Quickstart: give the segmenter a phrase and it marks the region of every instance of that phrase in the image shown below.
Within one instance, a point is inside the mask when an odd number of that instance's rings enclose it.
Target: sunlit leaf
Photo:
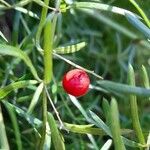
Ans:
[[[106,4],[99,3],[97,2],[98,3],[94,2],[76,2],[72,5],[76,8],[83,8],[96,9],[100,10],[107,11],[118,14],[126,16],[124,15],[127,13],[135,17],[138,17],[139,19],[139,16],[130,11],[129,11],[125,9],[114,6],[113,6]]]
[[[43,86],[43,83],[41,83],[37,88],[32,99],[29,107],[27,112],[29,113],[33,113],[32,112],[35,107],[42,92],[44,84]]]
[[[28,15],[31,17],[38,19],[40,18],[36,15],[38,14],[33,13],[33,12],[22,7],[20,7],[16,6],[15,8],[14,6],[14,9]]]
[[[110,139],[106,141],[106,142],[101,149],[102,150],[109,150],[112,144],[112,140]]]
[[[8,41],[7,39],[2,32],[0,30],[0,35],[7,43]]]
[[[129,0],[134,6],[138,11],[143,18],[147,25],[150,27],[150,23],[149,19],[146,15],[142,9],[143,8],[139,8],[141,7],[137,4],[135,0]]]
[[[59,54],[64,54],[73,53],[78,51],[85,47],[87,44],[88,43],[83,42],[75,44],[62,47],[59,47],[54,50],[54,52],[58,53]]]

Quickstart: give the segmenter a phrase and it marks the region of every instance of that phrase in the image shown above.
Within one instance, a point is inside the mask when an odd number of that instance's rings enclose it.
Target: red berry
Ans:
[[[67,93],[77,97],[86,94],[89,88],[90,80],[86,72],[80,69],[74,69],[66,73],[64,77],[63,78],[63,83],[62,81],[63,87]]]

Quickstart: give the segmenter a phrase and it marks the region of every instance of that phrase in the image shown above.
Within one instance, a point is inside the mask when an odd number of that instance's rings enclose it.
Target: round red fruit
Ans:
[[[64,90],[69,94],[77,97],[82,96],[86,94],[89,88],[90,81],[89,77],[86,72],[80,69],[74,69],[70,71],[65,74],[63,78],[63,82],[62,82]]]

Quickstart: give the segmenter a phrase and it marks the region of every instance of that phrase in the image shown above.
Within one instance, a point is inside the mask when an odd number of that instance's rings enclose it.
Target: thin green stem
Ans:
[[[50,27],[48,27],[49,23],[49,22],[45,25],[44,32],[44,41],[43,45],[44,53],[44,79],[43,79],[46,84],[48,83],[48,79],[49,81],[50,79],[51,78],[47,79],[47,71],[52,69],[47,67],[49,66],[50,68],[50,63],[48,62],[52,60],[51,59],[49,60],[47,59],[51,56],[48,56],[50,51],[49,49],[48,51],[49,45],[47,42],[49,42],[49,37],[45,34],[47,33],[45,32],[50,30]],[[47,115],[47,98],[45,88],[43,90],[43,105],[42,103],[43,107],[43,125],[42,136],[40,144],[40,150],[43,150],[44,144],[45,143],[46,131]],[[40,38],[42,30],[46,21],[47,11],[48,13],[48,8],[44,7],[43,6],[42,11],[41,17],[40,21],[36,36],[36,47],[39,49],[37,50],[41,49],[40,44]],[[49,0],[44,0],[45,5],[49,5]],[[47,34],[49,35],[49,31]],[[48,61],[47,63],[45,62]]]
[[[65,127],[62,121],[56,108],[53,102],[50,97],[50,96],[46,87],[45,86],[45,90],[50,103],[57,117],[60,124],[60,129],[64,129],[64,130],[68,131]]]
[[[150,28],[150,22],[148,18],[144,12],[135,1],[136,0],[129,0],[139,12],[143,18],[148,27]]]
[[[69,60],[62,56],[58,54],[54,53],[53,54],[53,55],[60,59],[73,66],[79,69],[81,69],[89,73],[90,74],[91,74],[96,77],[102,80],[104,78],[100,76],[93,71],[86,69],[85,68],[78,65]]]
[[[47,98],[45,88],[43,88],[43,104],[42,102],[43,108],[43,123],[42,136],[40,144],[40,150],[43,150],[44,145],[45,141],[46,134],[46,130],[47,116]]]
[[[44,82],[45,84],[49,84],[51,80],[52,76],[52,52],[53,42],[53,38],[51,34],[52,32],[52,25],[51,18],[48,18],[48,19],[45,26],[44,31],[44,43],[43,47],[44,51]]]
[[[144,135],[143,135],[139,119],[138,111],[137,100],[135,95],[130,95],[129,97],[130,101],[130,105],[131,115],[133,127],[137,136],[138,139],[140,143],[144,145],[145,143]],[[128,78],[129,81],[128,81],[130,85],[135,86],[135,80],[134,71],[131,65],[129,65],[129,69],[128,76],[129,80]]]
[[[45,23],[48,10],[48,8],[47,7],[43,7],[42,10],[41,18],[40,21],[37,32],[36,37],[35,44],[36,42],[36,47],[40,50],[41,50],[40,43],[40,39],[42,30]],[[44,0],[45,5],[49,6],[47,5],[49,5],[49,0]]]
[[[53,13],[51,13],[47,18],[47,19],[44,30],[44,47],[43,45],[44,53],[44,68],[45,66],[44,75],[44,82],[45,84],[49,84],[52,78],[53,71],[52,70],[52,65],[53,67],[52,62],[53,62],[52,60],[53,44],[55,31],[57,19],[57,14]]]

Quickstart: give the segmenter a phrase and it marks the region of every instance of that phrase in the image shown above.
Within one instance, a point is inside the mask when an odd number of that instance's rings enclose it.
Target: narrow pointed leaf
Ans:
[[[145,35],[145,37],[149,38],[150,40],[150,29],[145,25],[137,18],[127,13],[126,12],[126,16],[129,22],[141,32]]]
[[[111,122],[110,126],[113,139],[115,148],[117,150],[124,150],[126,149],[124,145],[123,141],[121,137],[121,130],[119,118],[118,106],[116,100],[113,98],[112,97],[110,109],[111,116],[110,120],[111,118]]]
[[[45,139],[43,147],[44,150],[50,150],[51,148],[51,134],[50,127],[47,121],[46,128],[46,132]]]
[[[105,15],[102,15],[104,14],[98,12],[98,11],[90,9],[84,8],[80,8],[79,10],[91,16],[101,22],[109,26],[119,32],[123,34],[132,39],[137,39],[138,37],[138,35],[133,32],[126,27],[118,23]]]
[[[124,94],[133,94],[139,96],[145,97],[149,97],[150,95],[150,89],[146,89],[141,87],[136,87],[125,84],[117,83],[110,81],[105,80],[101,81],[98,81],[98,85],[106,90],[110,91],[111,92],[116,92]]]
[[[110,115],[111,115],[110,111],[110,107],[108,101],[105,99],[104,99],[102,104],[104,113],[106,119],[106,123],[110,128]]]
[[[37,72],[32,63],[30,59],[27,54],[18,48],[12,46],[1,44],[0,45],[0,55],[8,55],[12,56],[17,57],[23,60],[30,69],[31,72],[35,78],[36,79],[39,81],[40,81],[39,76],[38,78]]]
[[[113,6],[106,4],[99,3],[95,2],[75,2],[73,6],[77,8],[86,8],[93,9],[97,9],[105,11],[107,11],[118,14],[126,16],[124,15],[127,13],[128,13],[133,16],[135,17],[139,17],[139,16],[130,11],[129,11],[125,9],[114,6]]]
[[[53,114],[48,113],[48,121],[50,128],[51,132],[51,136],[52,140],[55,150],[65,150],[65,147],[64,142],[62,138],[63,137],[61,137],[59,132],[55,121],[53,116],[51,115]]]
[[[32,99],[29,107],[27,112],[29,113],[33,113],[32,112],[34,109],[38,101],[43,89],[43,85],[44,86],[42,82],[37,88],[34,95]]]
[[[14,106],[15,109],[17,114],[22,117],[26,119],[29,123],[32,127],[33,125],[34,130],[38,135],[39,133],[36,128],[37,126],[38,128],[42,126],[42,121],[37,118],[33,117],[33,116],[28,114],[24,111],[18,107],[16,106]],[[145,146],[141,144],[130,140],[122,136],[123,142],[124,140],[125,145],[132,147],[143,147]],[[122,132],[122,134],[125,134],[133,132],[132,130],[128,131],[127,129],[127,131],[123,129]],[[70,132],[75,132],[75,130],[77,131],[77,129],[76,129],[72,129],[70,130],[74,130]],[[72,125],[69,124],[69,127],[72,128]],[[105,133],[104,134],[105,136]]]
[[[145,22],[148,26],[149,27],[150,27],[150,23],[149,19],[146,15],[142,9],[143,8],[139,8],[141,7],[137,4],[135,0],[129,0],[134,6],[138,11],[143,18]]]
[[[54,52],[58,53],[59,54],[64,54],[73,53],[78,51],[85,47],[87,44],[88,43],[83,42],[75,44],[62,47],[59,47],[54,50]]]
[[[39,83],[35,80],[27,80],[25,81],[21,81],[12,83],[7,86],[4,87],[0,89],[0,99],[2,99],[6,96],[11,92],[14,90],[21,88],[22,88],[35,84]]]
[[[106,142],[100,150],[109,150],[112,144],[112,140],[110,139],[106,141]]]
[[[103,129],[104,132],[111,137],[112,137],[112,135],[110,131],[110,129],[98,116],[94,113],[92,111],[92,114],[90,110],[90,112],[91,114],[94,121],[95,122],[91,122],[94,124],[98,127],[102,129]],[[130,147],[143,147],[145,146],[141,144],[128,139],[122,136],[121,136],[124,143],[126,145]],[[123,131],[122,129],[122,133],[123,135]]]
[[[99,135],[101,136],[105,134],[106,133],[102,132],[104,131],[98,128],[95,128],[94,129],[93,124],[87,125],[79,125],[66,123],[64,124],[67,129],[71,132],[83,134],[86,134]]]
[[[38,14],[33,13],[33,12],[26,9],[25,8],[16,6],[15,8],[14,6],[14,9],[28,15],[31,17],[38,19],[40,18],[36,15]]]
[[[136,134],[138,140],[141,144],[145,144],[145,140],[142,130],[140,122],[139,113],[138,115],[138,110],[137,97],[134,95],[129,95],[129,99],[130,109],[132,122],[133,128]],[[131,64],[129,64],[128,75],[128,84],[134,86],[135,86],[135,75],[134,70]]]
[[[143,86],[146,88],[150,88],[149,77],[148,78],[148,73],[145,67],[146,66],[142,66],[142,78]]]
[[[7,101],[3,101],[4,104],[8,112],[11,119],[12,125],[13,127],[16,140],[17,148],[18,150],[22,150],[22,146],[21,135],[18,123],[16,114],[15,109],[12,104],[8,103]]]
[[[75,97],[71,95],[69,95],[69,97],[72,102],[79,110],[88,122],[89,120],[90,122],[90,119],[86,112],[79,102],[76,98],[77,97]]]
[[[91,116],[93,120],[93,123],[98,127],[104,130],[107,134],[107,135],[111,136],[111,133],[109,127],[97,116],[94,112],[90,111]]]
[[[136,148],[134,147],[138,148],[142,148],[143,146],[143,148],[147,146],[148,145],[143,145],[134,141],[128,139],[122,136],[122,141],[123,139],[124,144],[130,147],[132,147]]]

